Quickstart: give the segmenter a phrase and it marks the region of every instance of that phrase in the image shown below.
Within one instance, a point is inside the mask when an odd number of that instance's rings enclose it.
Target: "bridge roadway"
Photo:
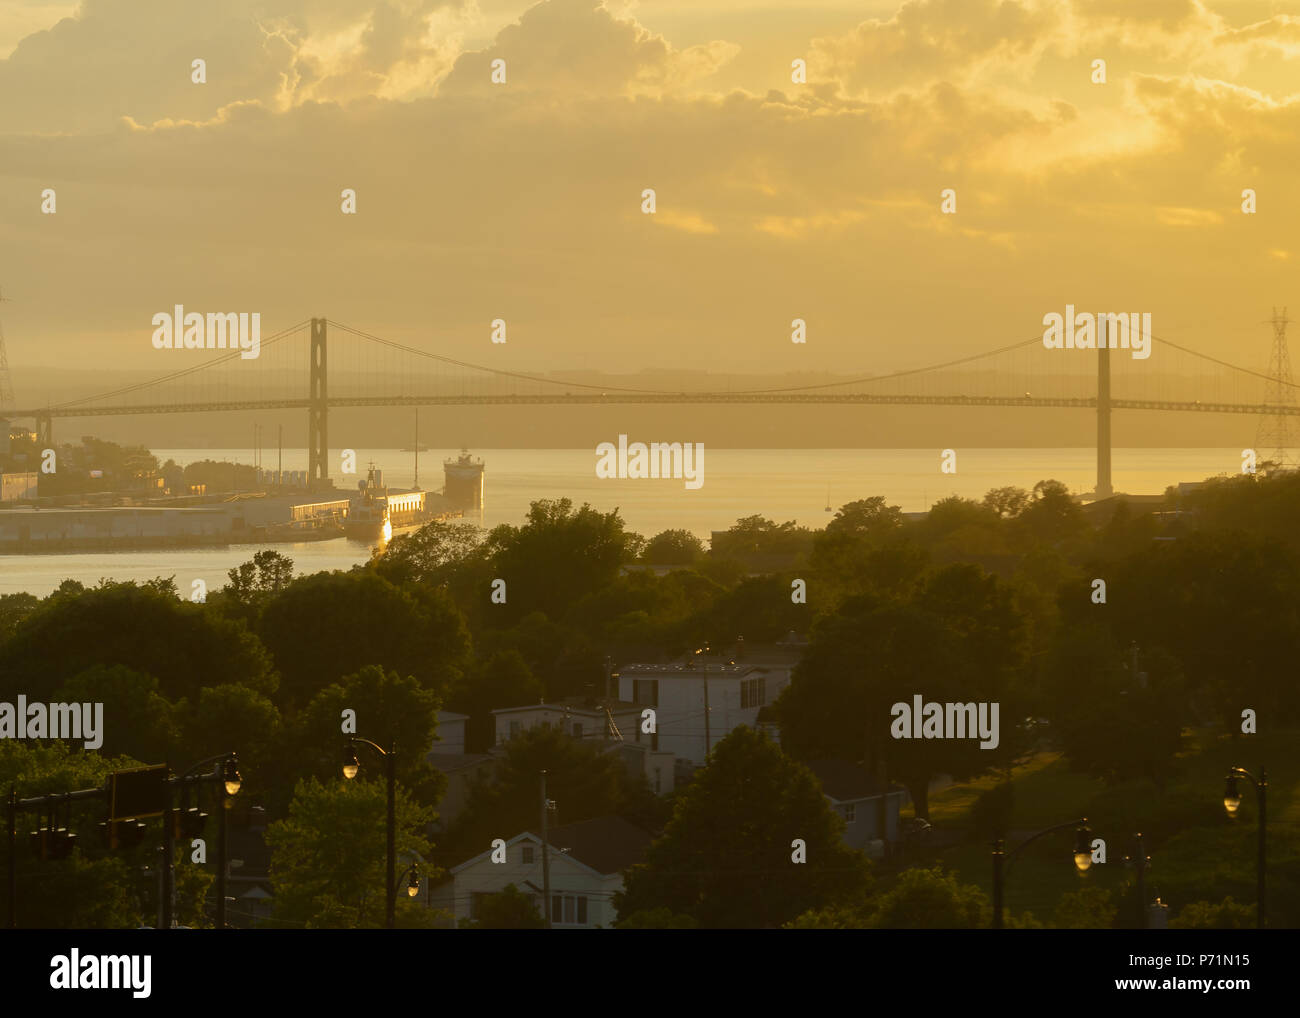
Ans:
[[[506,405],[646,405],[665,404],[688,405],[728,404],[855,405],[928,405],[1097,409],[1097,398],[948,396],[808,393],[789,392],[751,393],[642,393],[616,392],[599,394],[503,395],[472,395],[328,397],[328,408],[361,407]],[[275,400],[196,402],[177,404],[105,406],[60,406],[7,412],[5,416],[19,418],[57,418],[287,409],[308,409],[313,402],[307,397]],[[1300,416],[1300,406],[1288,405],[1110,399],[1110,409],[1130,409]]]

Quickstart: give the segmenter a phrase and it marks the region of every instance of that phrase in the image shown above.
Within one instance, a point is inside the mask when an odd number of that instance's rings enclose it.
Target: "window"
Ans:
[[[517,737],[520,732],[520,722],[513,720],[509,724],[510,738],[512,739]]]
[[[575,738],[581,739],[583,736],[583,725],[580,721],[573,724],[573,734]]]
[[[588,921],[588,900],[586,896],[564,895],[552,895],[552,923],[564,925],[585,925]]]
[[[658,680],[652,679],[633,679],[633,702],[637,704],[658,707]]]
[[[655,779],[654,784],[656,794],[660,794],[662,785],[662,769],[657,767],[654,770]]]
[[[844,819],[847,824],[851,824],[856,822],[856,809],[854,804],[844,806]]]
[[[524,845],[522,848],[522,864],[532,864],[534,861],[534,846],[530,845]]]
[[[472,892],[470,900],[470,917],[475,920],[479,919],[481,914],[481,906],[483,901],[488,895],[483,892]]]
[[[753,679],[741,681],[741,709],[763,706],[766,702],[765,691],[765,676]]]

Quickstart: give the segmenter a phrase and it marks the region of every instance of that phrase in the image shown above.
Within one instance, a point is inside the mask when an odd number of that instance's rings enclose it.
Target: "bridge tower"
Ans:
[[[1111,403],[1109,349],[1106,330],[1106,319],[1098,314],[1098,371],[1097,394],[1097,476],[1095,498],[1099,500],[1113,495],[1111,472]]]
[[[313,318],[311,322],[309,419],[308,452],[309,460],[307,481],[309,490],[316,490],[330,486],[328,474],[328,447],[327,424],[328,418],[327,385],[327,337],[326,318]]]
[[[1256,448],[1262,459],[1266,450],[1271,450],[1268,458],[1279,468],[1294,468],[1297,462],[1291,452],[1297,445],[1290,417],[1281,410],[1295,406],[1297,401],[1292,379],[1286,336],[1286,327],[1289,321],[1284,307],[1280,316],[1274,307],[1271,323],[1274,333],[1264,404],[1277,410],[1262,417],[1257,430]]]
[[[14,409],[15,401],[10,372],[8,364],[2,325],[0,325],[0,413]],[[8,300],[0,295],[0,303]]]

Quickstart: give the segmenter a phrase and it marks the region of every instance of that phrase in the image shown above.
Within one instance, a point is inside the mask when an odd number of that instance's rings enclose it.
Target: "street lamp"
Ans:
[[[232,753],[225,761],[222,776],[226,795],[232,797],[238,794],[242,786],[242,778],[236,766],[235,758]]]
[[[1136,895],[1138,907],[1138,928],[1143,929],[1148,928],[1148,908],[1145,898],[1145,873],[1150,860],[1145,851],[1143,834],[1139,832],[1134,835],[1136,848],[1133,856],[1126,857],[1125,862],[1133,864],[1136,874]]]
[[[1253,785],[1257,794],[1258,812],[1257,887],[1257,928],[1264,928],[1266,924],[1266,807],[1267,771],[1261,766],[1259,779],[1243,768],[1233,766],[1229,768],[1226,778],[1223,800],[1226,813],[1231,818],[1236,818],[1241,802],[1239,780],[1245,778]]]
[[[389,930],[395,928],[397,881],[395,873],[396,866],[395,775],[395,762],[396,754],[395,743],[391,743],[387,751],[375,743],[357,736],[350,736],[344,748],[342,770],[345,780],[355,780],[360,768],[355,749],[356,744],[367,745],[381,755],[384,761],[387,787],[386,860],[386,925]],[[416,887],[418,893],[418,876]]]
[[[994,841],[992,854],[993,868],[993,929],[1003,929],[1004,862],[1007,874],[1018,855],[1031,843],[1044,836],[1069,827],[1076,827],[1076,836],[1072,862],[1081,876],[1090,869],[1092,862],[1092,852],[1091,848],[1092,832],[1085,817],[1038,831],[1020,844],[1007,856],[1004,852],[1004,841],[1000,838]]]
[[[184,790],[186,806],[188,802],[187,783],[196,772],[210,764],[219,764],[208,777],[196,780],[217,783],[221,786],[220,801],[218,805],[218,867],[216,893],[217,900],[215,922],[217,929],[226,929],[226,900],[228,844],[227,817],[231,798],[238,794],[242,786],[242,778],[237,767],[237,754],[232,751],[211,756],[194,764],[176,780]],[[171,840],[174,836],[171,818],[167,816],[164,823],[164,841],[166,848],[166,887],[168,920],[170,920],[170,900],[173,862]],[[188,819],[189,809],[184,811]],[[197,816],[190,822],[198,822]]]

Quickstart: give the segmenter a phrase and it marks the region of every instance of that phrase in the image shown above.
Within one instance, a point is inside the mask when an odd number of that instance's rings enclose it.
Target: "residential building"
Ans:
[[[845,821],[844,842],[851,847],[862,850],[877,858],[886,855],[899,838],[899,813],[908,796],[905,789],[897,785],[889,785],[879,780],[863,765],[844,761],[818,760],[807,764],[821,783],[823,791],[835,812]]]
[[[528,706],[494,709],[496,745],[500,746],[523,731],[542,725],[556,728],[573,738],[601,741],[617,741],[617,736],[607,728],[610,716],[623,739],[630,740],[639,728],[641,708],[635,704],[617,701],[610,703],[608,716],[603,702],[591,697],[576,696]]]
[[[742,637],[730,654],[700,652],[668,664],[627,664],[618,669],[619,697],[632,703],[638,712],[648,706],[656,710],[656,733],[640,737],[650,742],[652,750],[668,752],[696,767],[704,764],[709,750],[738,726],[761,727],[759,715],[765,706],[770,705],[787,685],[807,643],[790,633],[783,641],[767,645],[747,646]]]
[[[623,889],[623,870],[642,859],[652,839],[649,834],[620,817],[608,816],[556,827],[548,832],[552,927],[557,929],[610,928],[617,916],[612,897]],[[531,831],[523,831],[495,849],[491,848],[450,869],[448,879],[430,891],[429,907],[450,912],[456,925],[463,919],[476,919],[485,896],[501,892],[510,884],[529,897],[542,915],[544,886],[541,837]]]

